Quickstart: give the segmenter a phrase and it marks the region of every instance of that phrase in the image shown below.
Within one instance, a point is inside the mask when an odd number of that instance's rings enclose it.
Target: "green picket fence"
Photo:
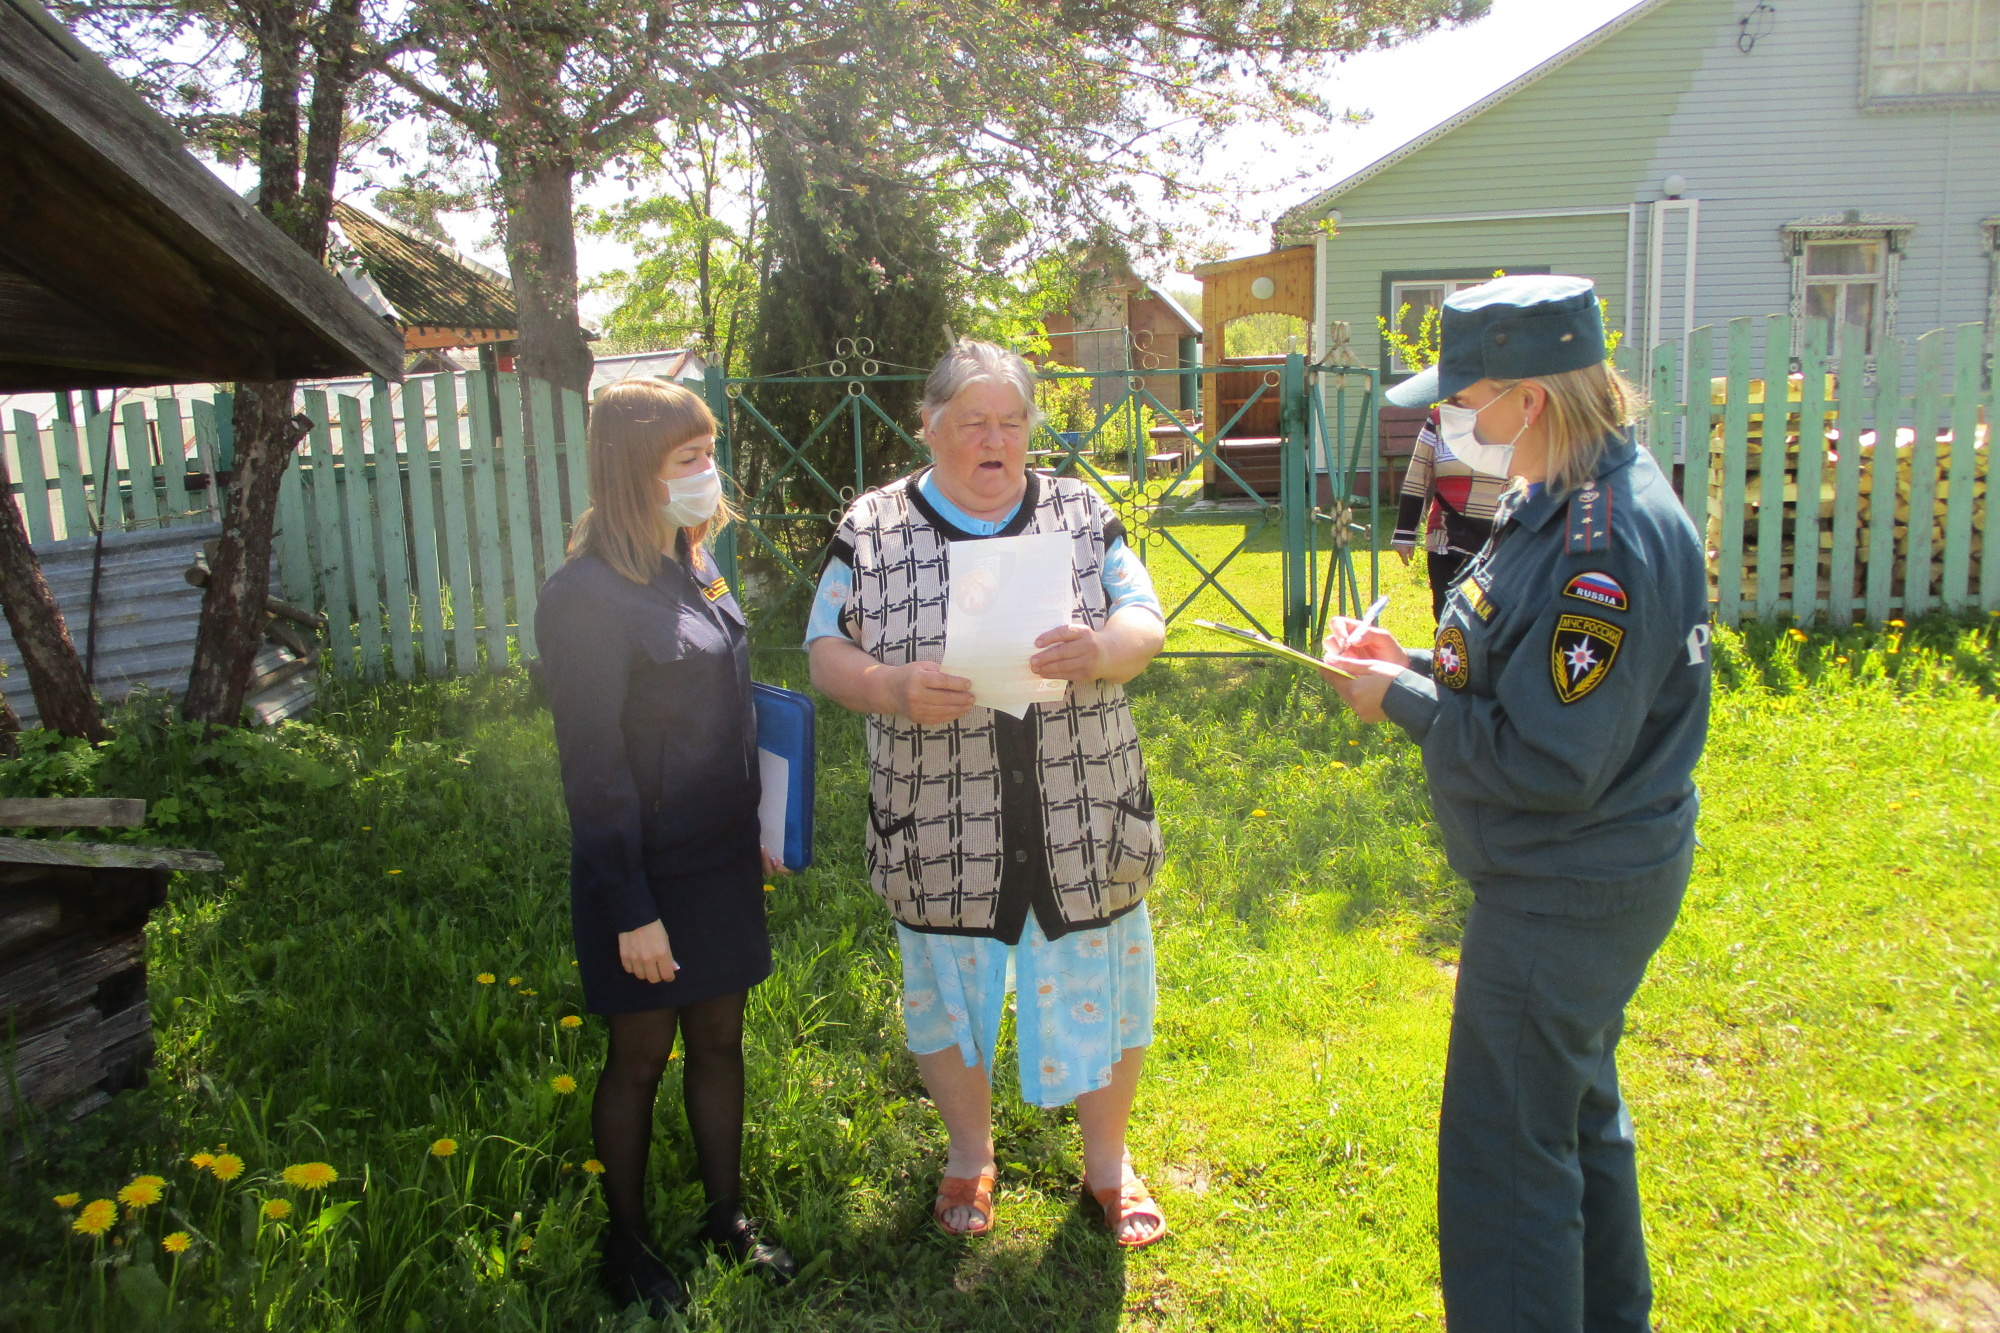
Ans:
[[[1755,320],[1735,319],[1726,326],[1717,367],[1715,329],[1697,327],[1682,346],[1664,342],[1651,352],[1649,444],[1664,467],[1682,452],[1682,501],[1707,541],[1714,613],[1726,625],[1747,619],[1878,623],[1941,609],[1958,613],[2000,611],[2000,516],[1988,502],[1994,398],[1982,323],[1935,330],[1913,341],[1885,338],[1872,351],[1854,329],[1834,348],[1824,322],[1795,329],[1789,317],[1765,318],[1760,357]],[[1786,384],[1781,411],[1769,386]]]
[[[1994,399],[1978,324],[1867,348],[1855,340],[1833,350],[1826,329],[1767,319],[1740,319],[1655,348],[1646,362],[1652,401],[1644,436],[1662,465],[1677,472],[1684,504],[1708,542],[1712,600],[1718,620],[1882,621],[1932,610],[2000,612],[2000,517],[1987,501]],[[315,424],[282,483],[276,549],[284,595],[327,616],[332,669],[374,677],[498,670],[537,653],[532,623],[539,582],[561,563],[568,534],[588,501],[585,463],[583,398],[512,374],[428,375],[354,395],[304,392],[300,404]],[[3,451],[13,494],[34,543],[87,537],[93,532],[213,521],[230,455],[228,394],[211,401],[126,401],[76,427],[14,412]],[[1358,572],[1343,548],[1319,580],[1318,532],[1378,551],[1370,536],[1393,512],[1354,498],[1350,475],[1372,467],[1372,384],[1335,409],[1342,381],[1300,363],[1282,388],[1305,405],[1289,430],[1326,455],[1319,470],[1342,474],[1329,509],[1265,510],[1261,522],[1305,530],[1303,562],[1287,566],[1280,631],[1297,638],[1327,614],[1329,600],[1360,604]],[[1229,594],[1220,577],[1254,533],[1215,556],[1190,557],[1175,541],[1179,524],[1243,519],[1174,509],[1177,478],[1146,482],[1136,457],[1119,498],[1142,541],[1194,562],[1202,585]],[[756,437],[741,383],[716,379],[706,395],[733,421],[737,447],[776,447]],[[759,523],[799,518],[766,505],[751,507]],[[719,551],[726,557],[762,534],[750,531]],[[830,487],[828,522],[850,491]]]

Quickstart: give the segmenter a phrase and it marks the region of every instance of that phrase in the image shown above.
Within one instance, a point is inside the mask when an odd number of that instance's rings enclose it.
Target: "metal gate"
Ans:
[[[1177,377],[1230,377],[1241,387],[1218,422],[1194,424],[1159,399],[1141,371],[1051,371],[1039,380],[1045,410],[1079,380],[1089,383],[1083,401],[1100,403],[1081,420],[1054,417],[1037,428],[1030,441],[1030,466],[1087,481],[1117,513],[1160,593],[1170,632],[1166,656],[1244,656],[1189,621],[1198,616],[1248,626],[1302,649],[1317,645],[1330,614],[1349,613],[1373,596],[1380,572],[1373,538],[1381,517],[1374,374],[1360,367],[1316,367],[1297,354],[1267,366],[1220,365],[1174,369]],[[717,553],[758,634],[777,648],[802,624],[826,545],[846,506],[862,491],[915,469],[929,459],[910,421],[883,407],[880,396],[915,399],[922,374],[883,374],[866,339],[844,340],[822,373],[740,380],[711,369],[705,391],[720,428],[718,462],[739,481],[743,520],[719,540]],[[1245,424],[1276,419],[1275,436],[1245,438]],[[1368,552],[1365,574],[1355,563],[1356,545]],[[845,375],[849,360],[867,374]]]

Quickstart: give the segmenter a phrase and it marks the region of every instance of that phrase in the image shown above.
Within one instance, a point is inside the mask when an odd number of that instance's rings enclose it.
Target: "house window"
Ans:
[[[1412,271],[1382,273],[1380,319],[1408,339],[1418,339],[1427,312],[1439,309],[1450,294],[1492,280],[1497,265],[1475,269]],[[1415,373],[1416,367],[1407,364],[1394,351],[1386,338],[1382,340],[1382,371],[1386,376],[1401,378]],[[1508,274],[1545,274],[1551,271],[1547,265],[1505,265]]]
[[[1870,0],[1863,43],[1864,65],[1863,105],[1880,108],[1918,105],[2000,103],[2000,0]]]
[[[1780,229],[1792,270],[1790,314],[1794,320],[1792,355],[1799,356],[1804,338],[1822,323],[1828,328],[1830,352],[1837,353],[1850,329],[1860,336],[1871,359],[1882,340],[1894,332],[1901,256],[1907,252],[1914,223],[1909,220],[1851,211],[1787,223]]]
[[[1880,335],[1885,305],[1885,242],[1877,238],[1806,241],[1803,254],[1804,316],[1808,321],[1826,321],[1834,325],[1832,346],[1843,346],[1848,328],[1859,332],[1871,356]]]

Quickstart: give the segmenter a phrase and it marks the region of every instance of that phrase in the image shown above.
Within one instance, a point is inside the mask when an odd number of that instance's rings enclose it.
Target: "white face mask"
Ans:
[[[1441,438],[1448,451],[1478,474],[1504,479],[1508,476],[1515,445],[1529,423],[1525,419],[1513,440],[1503,445],[1490,444],[1478,439],[1477,422],[1479,414],[1504,397],[1504,392],[1478,410],[1445,403],[1439,404]]]
[[[663,482],[670,500],[661,506],[667,522],[677,528],[695,527],[707,521],[715,513],[721,498],[722,490],[718,471],[712,466],[701,472]]]

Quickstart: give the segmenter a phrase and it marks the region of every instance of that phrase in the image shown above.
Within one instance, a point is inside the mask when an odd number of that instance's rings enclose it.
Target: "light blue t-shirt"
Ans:
[[[1163,609],[1145,566],[1121,536],[1108,544],[1100,576],[1109,615],[1130,606],[1141,606],[1164,619]],[[843,560],[829,559],[818,586],[805,635],[807,645],[821,637],[843,636],[839,617],[852,592],[853,576],[850,566]],[[936,485],[934,472],[927,469],[917,486],[923,497],[950,525],[980,538],[998,533],[1014,518],[1019,506],[998,520],[977,520],[949,501]]]

